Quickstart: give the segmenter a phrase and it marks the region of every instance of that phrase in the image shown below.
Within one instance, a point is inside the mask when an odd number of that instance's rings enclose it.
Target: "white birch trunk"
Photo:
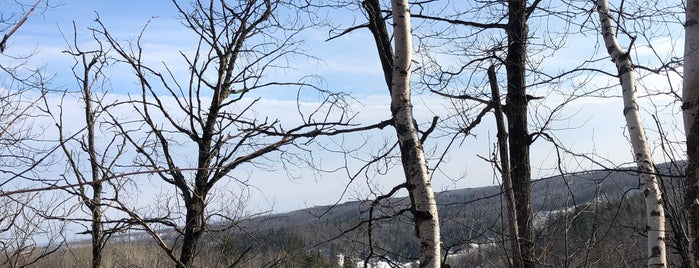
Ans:
[[[620,81],[622,87],[624,107],[623,111],[626,121],[630,139],[640,176],[646,207],[647,227],[647,241],[648,267],[666,267],[665,226],[665,219],[661,193],[659,187],[646,136],[642,123],[636,96],[636,88],[632,62],[627,52],[622,49],[616,38],[615,29],[612,25],[612,20],[609,15],[608,0],[597,0],[597,7],[602,29],[601,31],[608,52],[617,68]]]
[[[699,162],[699,127],[697,115],[697,109],[699,102],[699,2],[691,0],[687,2],[685,28],[685,40],[683,80],[683,88],[682,93],[683,103],[682,108],[685,134],[687,139],[687,160],[685,199],[687,214],[689,217],[689,236],[690,254],[689,258],[694,268],[699,266]]]
[[[414,205],[413,215],[415,219],[416,229],[420,243],[420,267],[440,267],[441,262],[440,258],[441,253],[439,221],[437,207],[433,192],[421,142],[418,136],[418,132],[413,119],[412,106],[410,98],[410,67],[412,60],[412,36],[408,0],[392,0],[392,10],[394,27],[395,49],[391,96],[391,109],[401,151],[403,166],[410,195]]]

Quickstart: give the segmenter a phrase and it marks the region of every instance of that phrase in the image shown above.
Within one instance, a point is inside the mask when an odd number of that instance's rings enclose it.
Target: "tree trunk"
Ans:
[[[413,213],[417,234],[420,241],[420,267],[440,267],[441,254],[440,233],[437,207],[432,188],[423,150],[413,116],[410,94],[410,80],[412,56],[412,38],[408,0],[392,0],[392,10],[394,27],[395,53],[392,79],[393,83],[391,90],[391,110],[401,152],[401,157],[409,192],[413,207]]]
[[[86,60],[85,55],[83,55],[83,65],[84,67],[82,80],[82,88],[83,100],[85,104],[84,111],[87,135],[87,146],[86,151],[89,157],[92,194],[92,198],[85,197],[85,205],[90,209],[91,215],[91,228],[92,260],[91,267],[96,268],[101,267],[102,261],[102,251],[104,243],[104,235],[102,218],[103,216],[101,204],[102,194],[101,170],[97,154],[97,148],[95,144],[95,111],[93,111],[93,102],[90,85],[90,75],[91,69],[97,61],[95,57],[89,64]]]
[[[622,89],[624,106],[623,113],[625,117],[630,138],[639,172],[646,205],[647,227],[647,250],[649,267],[666,267],[665,228],[665,218],[661,195],[645,132],[642,123],[636,96],[636,89],[633,64],[628,53],[621,48],[616,38],[616,34],[609,16],[608,0],[597,0],[597,6],[601,27],[601,32],[609,54],[616,65]]]
[[[515,196],[513,190],[513,185],[510,172],[508,148],[507,140],[508,136],[503,115],[504,111],[500,101],[500,96],[495,71],[495,67],[491,65],[487,73],[490,84],[492,96],[492,104],[497,126],[497,136],[501,166],[502,186],[504,194],[506,198],[506,204],[508,212],[508,226],[510,233],[511,250],[513,255],[511,265],[514,267],[523,267],[522,254],[519,241],[520,241],[516,208]]]
[[[88,206],[90,208],[92,216],[91,223],[92,249],[92,267],[97,268],[101,267],[102,261],[102,251],[104,243],[104,233],[103,228],[102,217],[101,198],[102,184],[98,182],[92,185],[93,193],[93,197],[91,201],[92,204]]]
[[[527,108],[528,102],[526,91],[525,66],[526,62],[526,47],[528,30],[526,22],[526,0],[510,0],[508,6],[509,19],[507,27],[508,45],[508,51],[505,63],[507,74],[507,108],[506,113],[508,120],[509,144],[512,185],[516,205],[518,230],[520,237],[519,245],[521,250],[524,267],[534,267],[536,262],[533,239],[531,196],[531,175],[529,149],[531,140],[528,130]]]
[[[699,53],[696,52],[699,45],[699,3],[696,1],[687,1],[685,29],[685,47],[684,56],[683,89],[682,93],[683,99],[683,119],[687,142],[687,160],[685,204],[689,218],[690,259],[694,267],[699,266],[699,163],[699,118],[697,115],[697,109],[699,102]]]
[[[178,268],[193,267],[193,262],[197,252],[197,248],[199,240],[204,230],[204,213],[205,203],[203,199],[197,196],[192,196],[186,199],[186,220],[180,256],[180,262],[177,266]]]

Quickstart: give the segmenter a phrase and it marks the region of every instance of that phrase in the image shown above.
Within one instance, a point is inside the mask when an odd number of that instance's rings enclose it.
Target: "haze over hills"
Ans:
[[[616,170],[603,170],[589,171],[546,178],[538,180],[532,182],[532,203],[534,212],[549,211],[584,204],[596,199],[601,199],[617,197],[623,194],[630,194],[640,191],[639,177],[633,168]],[[372,201],[350,201],[341,204],[312,207],[284,213],[278,213],[251,219],[251,227],[263,229],[298,226],[320,221],[327,221],[331,222],[349,218],[365,219]],[[491,186],[450,190],[435,193],[440,209],[440,216],[449,218],[452,213],[461,210],[476,210],[483,208],[491,212],[500,212],[503,201],[500,195],[501,186]],[[405,206],[409,203],[406,197],[395,197],[380,203],[380,207],[385,208],[393,206]],[[658,166],[663,170],[669,170],[668,163]]]
[[[266,263],[282,262],[284,267],[299,265],[303,267],[337,267],[337,256],[348,258],[355,264],[370,255],[379,257],[372,260],[408,264],[418,258],[419,242],[415,237],[407,197],[395,197],[378,201],[354,201],[333,205],[312,207],[291,212],[274,214],[240,220],[234,223],[213,223],[211,229],[226,229],[206,236],[203,252],[219,254],[211,258],[240,259],[244,267],[264,267]],[[544,261],[554,266],[576,264],[580,257],[568,249],[586,248],[586,259],[597,254],[612,261],[619,257],[643,260],[643,249],[644,210],[638,175],[633,169],[589,171],[541,179],[532,183],[532,202],[538,249]],[[505,265],[507,242],[506,212],[500,186],[447,190],[436,193],[440,214],[442,241],[452,267],[474,267],[487,263]],[[663,164],[659,166],[667,192],[680,181],[673,176],[685,163]],[[114,235],[112,244],[128,241],[157,249],[146,234],[132,233],[128,235]],[[174,232],[165,231],[165,237],[179,243]],[[619,252],[613,256],[603,255],[614,250]],[[624,240],[628,245],[612,244]],[[599,239],[603,235],[617,238]],[[559,256],[571,256],[563,260]]]
[[[415,237],[408,206],[407,197],[395,197],[378,202],[368,201],[355,201],[329,206],[318,206],[295,211],[258,217],[242,222],[239,226],[247,235],[237,236],[241,241],[263,237],[270,239],[283,233],[299,239],[307,250],[316,250],[330,256],[339,254],[361,257],[370,254],[369,243],[374,249],[371,253],[400,263],[417,259],[419,243]],[[535,215],[533,221],[539,238],[548,242],[541,247],[551,247],[560,236],[559,231],[576,229],[578,233],[566,233],[566,237],[583,237],[593,232],[586,228],[592,227],[609,231],[620,226],[625,229],[613,233],[641,239],[644,222],[643,205],[638,174],[633,169],[589,171],[541,179],[532,183],[532,204]],[[452,254],[464,254],[479,246],[488,245],[504,248],[503,235],[506,231],[504,201],[500,186],[489,186],[445,191],[436,193],[439,206],[443,245]],[[679,182],[669,174],[677,174],[684,162],[677,165],[666,164],[658,165],[667,188]],[[587,215],[593,215],[597,219],[606,219],[603,223],[591,223]],[[643,253],[643,249],[628,250],[628,254]],[[579,213],[582,211],[594,212],[589,214]],[[374,220],[369,223],[370,212]],[[564,228],[554,227],[564,223]],[[557,248],[550,248],[551,252],[556,252]]]

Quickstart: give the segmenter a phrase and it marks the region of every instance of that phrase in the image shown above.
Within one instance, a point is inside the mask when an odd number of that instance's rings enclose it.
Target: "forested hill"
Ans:
[[[597,250],[604,255],[608,241],[629,241],[630,245],[642,245],[644,220],[642,196],[637,172],[630,168],[625,169],[589,171],[541,179],[532,183],[534,220],[537,238],[544,256],[551,255],[547,262],[555,265],[575,263],[575,255],[565,260],[559,260],[557,256],[571,253],[557,251],[566,248],[587,248],[588,253]],[[239,250],[261,246],[263,252],[287,252],[291,241],[306,252],[315,252],[323,256],[328,261],[339,254],[363,259],[369,252],[387,259],[405,263],[417,257],[419,244],[415,237],[406,197],[396,197],[375,203],[371,200],[348,202],[331,206],[321,206],[249,219],[236,227],[244,232],[229,233]],[[470,258],[454,262],[478,266],[486,254],[492,254],[490,262],[498,262],[503,256],[506,213],[500,185],[444,191],[436,194],[439,206],[443,245],[453,257]],[[675,179],[670,174],[679,169],[668,164],[663,164],[659,166],[665,188],[682,181]],[[642,257],[645,249],[623,246],[622,254],[629,258]],[[484,250],[484,245],[491,245],[490,253],[467,254],[476,248]],[[600,239],[600,235],[616,235],[615,239]],[[612,261],[619,255],[609,257]],[[597,241],[593,246],[590,241]]]
[[[633,168],[624,168],[620,169],[588,171],[540,179],[532,182],[533,211],[552,211],[588,203],[593,200],[616,199],[625,194],[628,195],[640,190],[638,174]],[[301,226],[319,221],[332,222],[343,222],[367,217],[368,209],[373,200],[368,201],[352,201],[329,206],[318,206],[285,213],[280,213],[256,218],[252,220],[251,228],[262,229]],[[500,208],[503,203],[500,185],[450,190],[436,193],[438,203],[440,207],[440,215],[443,219],[452,217],[459,211],[474,211],[483,210],[485,214],[500,214]],[[379,203],[384,215],[393,207],[398,208],[408,204],[407,197],[396,197]],[[671,164],[660,164],[659,169],[661,174],[671,175]],[[670,175],[664,179],[671,179]]]
[[[242,267],[266,267],[278,265],[285,267],[354,267],[368,256],[373,256],[372,260],[399,263],[407,267],[417,258],[419,249],[406,197],[396,197],[380,201],[355,201],[329,206],[321,206],[241,220],[232,225],[228,223],[212,223],[212,229],[227,230],[206,235],[202,257],[215,262],[237,262]],[[630,267],[645,265],[645,216],[638,175],[633,169],[589,171],[541,179],[532,183],[535,234],[537,250],[541,262],[554,267],[580,267],[592,259],[597,263],[617,264],[619,259],[625,259]],[[450,267],[506,267],[507,243],[506,213],[500,186],[491,186],[437,192],[440,214],[442,240]],[[667,204],[680,204],[681,200],[672,187],[683,181],[669,174],[678,174],[684,163],[672,167],[671,163],[659,165],[664,189]],[[113,237],[112,241],[117,249],[144,246],[144,252],[159,252],[147,235],[130,233]],[[171,231],[167,240],[180,242]],[[345,266],[338,265],[340,255],[345,259]],[[670,211],[666,211],[670,217],[682,217]],[[672,245],[674,237],[668,237],[668,242]]]

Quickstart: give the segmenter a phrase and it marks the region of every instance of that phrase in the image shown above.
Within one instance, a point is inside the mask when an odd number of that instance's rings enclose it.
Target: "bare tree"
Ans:
[[[633,64],[628,52],[623,50],[617,41],[615,28],[613,26],[608,0],[597,0],[597,8],[601,25],[601,33],[603,37],[609,54],[616,65],[622,89],[624,102],[624,113],[634,154],[634,159],[637,165],[641,179],[641,184],[645,199],[648,234],[647,241],[648,267],[667,267],[665,242],[665,213],[662,205],[663,201],[658,182],[647,139],[640,115],[639,106],[637,102],[635,81]]]
[[[420,241],[420,267],[441,267],[441,250],[439,220],[437,206],[431,186],[431,179],[426,162],[422,143],[413,114],[412,108],[410,83],[413,48],[412,41],[412,28],[410,22],[410,7],[408,1],[391,1],[391,10],[393,21],[393,31],[395,43],[395,55],[391,48],[391,44],[386,27],[386,22],[381,12],[381,8],[377,0],[366,0],[361,4],[368,15],[368,27],[373,35],[385,78],[391,98],[391,111],[400,149],[402,166],[406,179],[406,187],[409,194],[411,205],[411,211],[415,225],[416,234]]]
[[[527,93],[526,78],[527,46],[528,30],[527,21],[532,9],[536,7],[537,0],[530,8],[525,0],[509,0],[508,5],[508,21],[506,29],[508,41],[507,54],[505,65],[507,72],[507,94],[506,98],[510,165],[510,171],[512,179],[512,187],[515,200],[518,230],[523,267],[533,267],[536,261],[534,248],[532,218],[531,195],[531,172],[529,150],[532,140],[528,130],[527,109],[530,96]]]
[[[417,235],[420,240],[420,267],[441,267],[441,251],[439,220],[437,206],[431,185],[431,179],[429,175],[421,140],[418,136],[417,126],[413,116],[412,105],[410,98],[410,79],[412,60],[412,31],[410,21],[410,7],[407,0],[393,0],[392,5],[392,12],[395,46],[395,54],[393,62],[391,93],[391,110],[400,148],[403,168],[406,178],[407,187],[413,208],[412,211],[416,227]]]
[[[506,201],[506,208],[508,212],[508,223],[511,239],[511,248],[513,255],[513,263],[514,267],[522,267],[522,254],[519,239],[520,238],[517,218],[516,203],[512,179],[510,173],[507,134],[503,115],[504,113],[500,100],[499,89],[497,85],[497,81],[495,68],[492,64],[488,71],[488,78],[491,86],[493,107],[496,121],[499,153],[501,163],[500,168],[502,179],[502,186]]]
[[[41,1],[38,1],[27,10],[20,2],[12,3],[7,10],[0,11],[0,30],[4,35],[0,44],[0,130],[0,219],[0,265],[4,267],[25,267],[33,265],[54,252],[64,245],[66,239],[63,235],[65,223],[51,220],[54,215],[63,214],[59,207],[66,201],[60,197],[41,193],[22,193],[11,195],[7,194],[15,189],[55,182],[43,179],[42,175],[53,163],[51,153],[56,147],[46,143],[42,131],[43,126],[35,122],[41,118],[39,104],[46,91],[51,79],[40,67],[32,66],[29,62],[33,55],[32,51],[25,55],[14,53],[7,47],[11,37],[24,23]],[[22,14],[9,13],[16,7],[22,7]]]
[[[65,244],[65,238],[61,235],[65,230],[65,223],[52,220],[49,216],[56,213],[58,209],[54,205],[59,204],[64,200],[48,198],[44,193],[28,193],[9,196],[5,196],[0,199],[2,205],[0,227],[0,264],[4,267],[23,267],[34,266],[48,256],[60,250]]]
[[[97,39],[97,47],[88,51],[79,47],[77,27],[73,26],[74,38],[65,53],[71,55],[75,60],[72,70],[78,90],[64,92],[57,107],[52,107],[53,101],[45,101],[46,112],[52,117],[58,133],[58,142],[65,160],[67,172],[62,175],[66,185],[73,185],[64,189],[69,195],[77,197],[79,203],[87,209],[88,219],[75,215],[67,215],[64,219],[84,226],[87,230],[79,234],[89,234],[92,248],[91,267],[96,268],[103,266],[103,251],[110,236],[128,225],[123,221],[110,219],[103,214],[113,197],[104,197],[107,192],[120,191],[123,186],[116,175],[119,165],[118,161],[125,151],[125,139],[106,128],[105,120],[109,119],[105,111],[111,104],[104,103],[104,97],[107,93],[105,73],[110,61],[106,48]],[[72,116],[64,114],[64,109],[77,102],[83,107],[82,113],[84,121],[80,125]],[[104,185],[112,185],[111,190]],[[110,131],[113,135],[109,136]]]
[[[304,81],[282,82],[267,79],[265,73],[276,68],[291,68],[284,63],[296,56],[302,56],[296,36],[305,26],[294,15],[297,11],[290,3],[272,0],[248,1],[193,1],[189,7],[173,1],[183,19],[184,26],[196,36],[199,46],[192,52],[181,52],[186,65],[187,79],[182,80],[173,67],[166,67],[164,73],[146,65],[140,41],[126,48],[103,27],[104,36],[121,58],[135,73],[141,88],[141,97],[129,104],[140,120],[130,123],[117,120],[113,122],[137,153],[137,164],[143,169],[155,172],[163,182],[172,186],[178,193],[183,215],[181,229],[171,211],[155,219],[140,216],[135,212],[129,212],[134,221],[142,224],[168,254],[177,267],[191,267],[198,252],[200,239],[207,230],[209,196],[218,183],[225,180],[236,181],[235,172],[246,165],[255,166],[276,153],[282,154],[282,160],[294,154],[285,155],[284,146],[297,144],[297,140],[308,140],[343,123],[342,103],[336,94],[327,94],[317,107],[309,110],[299,105],[300,124],[288,127],[289,123],[255,116],[261,99],[254,95],[259,89],[296,87],[300,90],[318,90],[315,86]],[[181,236],[178,250],[152,229],[159,224],[174,227]],[[191,164],[188,160],[178,156],[183,149],[196,155]],[[332,118],[335,114],[339,117],[335,122]]]
[[[509,220],[516,223],[517,229],[512,231],[518,244],[513,250],[520,253],[513,256],[513,266],[534,267],[537,263],[532,222],[530,146],[538,135],[530,135],[529,131],[528,106],[530,101],[539,98],[529,95],[527,82],[530,60],[528,47],[530,43],[528,24],[530,17],[538,7],[541,1],[534,1],[530,4],[523,0],[510,0],[505,2],[499,1],[486,1],[480,6],[474,5],[472,10],[458,10],[455,18],[427,14],[423,9],[413,17],[437,23],[444,23],[453,27],[471,28],[464,37],[459,35],[442,37],[438,34],[426,34],[425,38],[436,37],[446,40],[452,40],[459,44],[465,39],[473,39],[468,41],[473,47],[466,45],[461,49],[465,52],[453,50],[456,56],[474,57],[454,71],[437,68],[437,74],[426,74],[424,80],[425,86],[435,92],[446,88],[452,78],[471,71],[476,72],[482,64],[489,62],[499,62],[505,65],[507,92],[503,112],[507,119],[507,133],[498,131],[501,135],[507,135],[508,147],[500,147],[500,150],[507,150],[509,170],[502,172],[509,174],[512,184],[508,191],[512,191],[515,203],[507,203],[515,206],[516,217]],[[471,130],[491,108],[491,101],[467,94],[458,94],[457,99],[472,101],[486,105],[470,123],[468,127],[459,128],[459,134],[469,135]],[[493,33],[497,31],[504,32],[504,40],[495,40],[492,47],[480,48],[482,40],[477,40],[480,33]],[[487,22],[470,21],[470,19],[479,19],[480,13],[497,15],[485,16]],[[473,80],[473,74],[466,74],[466,80]],[[457,96],[441,93],[449,98]],[[473,18],[469,12],[478,17]]]

